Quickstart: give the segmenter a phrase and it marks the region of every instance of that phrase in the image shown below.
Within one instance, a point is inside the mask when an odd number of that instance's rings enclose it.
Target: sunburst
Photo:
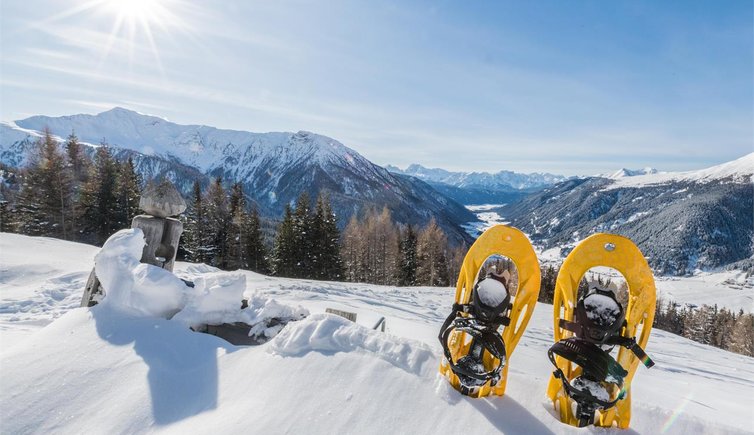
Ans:
[[[100,63],[100,67],[106,62],[113,48],[117,44],[128,43],[129,63],[132,63],[134,50],[141,45],[146,45],[154,57],[155,64],[164,75],[161,58],[155,36],[158,32],[170,36],[174,29],[186,30],[185,24],[176,12],[182,8],[184,0],[90,0],[76,5],[44,20],[45,23],[52,23],[70,17],[90,12],[99,17],[111,17],[112,21],[109,32],[103,35]]]

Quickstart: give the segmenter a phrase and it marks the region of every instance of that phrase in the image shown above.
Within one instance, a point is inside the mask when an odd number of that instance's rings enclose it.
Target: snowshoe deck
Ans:
[[[509,359],[521,337],[530,319],[537,300],[540,288],[540,270],[535,251],[526,236],[517,229],[503,225],[497,225],[484,232],[471,247],[466,255],[459,274],[456,288],[454,309],[470,304],[474,286],[481,268],[490,256],[501,255],[510,258],[518,270],[518,285],[514,293],[511,288],[507,290],[515,295],[500,335],[505,349],[493,345],[481,355],[484,371],[493,371],[503,362],[500,372],[482,385],[471,388],[462,384],[459,378],[451,368],[447,358],[443,358],[440,367],[440,373],[446,377],[454,388],[462,393],[471,397],[482,397],[492,394],[502,396],[505,392]],[[445,343],[453,361],[461,361],[470,354],[481,352],[477,343],[469,333],[459,328],[449,332],[449,336],[443,338],[442,330],[441,338]],[[458,311],[462,319],[469,319],[469,313]],[[494,357],[494,353],[500,354],[504,359]],[[494,341],[487,339],[488,343]]]
[[[582,241],[566,258],[557,277],[553,304],[554,312],[554,343],[567,343],[574,335],[572,326],[577,305],[578,289],[581,279],[589,269],[598,266],[610,267],[620,272],[628,284],[628,304],[625,311],[625,322],[616,339],[620,345],[616,361],[626,373],[622,380],[622,388],[616,384],[608,384],[609,401],[617,400],[615,405],[597,412],[593,421],[587,421],[576,414],[577,404],[564,388],[564,380],[558,377],[564,376],[566,381],[578,384],[583,381],[580,377],[585,369],[560,355],[553,357],[557,369],[549,381],[547,392],[560,416],[561,421],[573,426],[583,426],[587,424],[604,427],[628,428],[630,422],[631,400],[630,384],[640,362],[644,362],[649,367],[652,363],[641,350],[647,344],[652,327],[655,311],[656,290],[652,272],[642,253],[630,239],[621,236],[609,234],[595,234]],[[641,361],[637,355],[643,355],[645,361]],[[605,357],[612,359],[606,352]]]

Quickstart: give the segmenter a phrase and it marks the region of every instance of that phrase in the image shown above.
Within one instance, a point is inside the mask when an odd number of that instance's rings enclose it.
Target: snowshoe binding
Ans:
[[[640,360],[648,368],[654,364],[642,349],[648,341],[655,310],[655,287],[651,271],[642,254],[629,239],[616,235],[596,234],[583,241],[565,260],[557,278],[554,301],[555,319],[555,343],[548,351],[548,356],[555,368],[548,386],[548,395],[560,412],[561,421],[577,427],[592,425],[611,427],[615,423],[618,427],[627,428],[630,421],[630,382]],[[624,311],[613,291],[594,284],[577,300],[578,286],[584,274],[594,266],[612,267],[622,273],[629,287],[628,308]],[[616,345],[619,349],[617,360],[609,353]],[[634,335],[641,324],[642,328],[638,343]]]
[[[469,250],[462,265],[456,289],[455,302],[450,313],[441,328],[439,338],[444,350],[444,357],[439,370],[460,393],[473,397],[483,397],[490,394],[503,395],[505,391],[508,361],[530,318],[538,296],[540,285],[540,271],[535,252],[525,235],[515,228],[499,225],[489,229],[479,237]],[[516,265],[519,274],[518,285],[514,292],[510,292],[510,277],[507,272],[502,274],[490,273],[477,280],[480,270],[488,258],[495,255],[506,256]]]

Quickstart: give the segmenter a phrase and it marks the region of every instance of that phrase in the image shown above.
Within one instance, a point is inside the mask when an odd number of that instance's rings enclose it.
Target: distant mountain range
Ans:
[[[304,131],[260,133],[219,129],[201,125],[182,125],[122,108],[115,108],[96,115],[78,115],[58,117],[37,116],[0,125],[0,163],[15,167],[23,166],[30,148],[43,129],[48,128],[54,135],[64,138],[74,131],[81,141],[89,145],[90,153],[103,139],[112,147],[117,157],[133,157],[137,168],[145,179],[165,176],[175,182],[185,194],[196,179],[206,186],[212,177],[220,177],[229,182],[240,181],[249,196],[267,216],[276,217],[305,190],[312,195],[322,192],[329,195],[342,224],[352,215],[370,207],[388,206],[397,222],[424,225],[433,217],[455,242],[469,242],[470,238],[461,228],[462,224],[477,220],[476,216],[461,205],[443,195],[418,178],[392,173],[366,159],[355,151],[328,137]]]
[[[568,179],[564,176],[545,173],[534,173],[526,174],[503,170],[497,173],[477,172],[454,172],[438,168],[427,168],[418,164],[412,164],[404,170],[392,165],[387,165],[386,169],[394,173],[413,176],[429,183],[436,189],[459,202],[468,205],[472,204],[507,203],[516,202],[527,194]]]
[[[622,234],[634,240],[648,258],[655,271],[664,274],[679,275],[701,270],[729,266],[754,272],[754,157],[754,152],[734,161],[698,171],[663,173],[616,177],[593,177],[568,180],[528,196],[520,202],[497,209],[498,213],[531,236],[533,241],[546,247],[567,247],[595,232],[608,232]]]

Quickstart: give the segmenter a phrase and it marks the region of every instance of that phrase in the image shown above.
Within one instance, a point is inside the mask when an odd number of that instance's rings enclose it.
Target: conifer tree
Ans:
[[[69,169],[72,180],[72,197],[70,211],[71,229],[74,234],[73,238],[77,240],[79,239],[78,231],[80,227],[78,219],[81,214],[80,205],[82,189],[88,178],[91,167],[91,162],[88,156],[84,152],[82,146],[73,130],[66,140],[64,147],[67,159],[67,165]]]
[[[116,188],[117,203],[116,207],[117,211],[118,228],[129,228],[132,220],[138,213],[141,193],[141,180],[135,169],[132,158],[130,157],[118,165],[118,170]]]
[[[182,239],[184,247],[187,253],[187,259],[194,262],[205,263],[209,261],[204,245],[208,242],[205,206],[202,190],[199,181],[195,181],[193,185],[191,198],[185,218],[186,222]]]
[[[222,180],[218,176],[210,186],[207,194],[206,207],[206,222],[208,238],[203,247],[208,255],[210,264],[220,268],[227,268],[228,260],[228,250],[227,241],[230,218],[228,203],[228,199],[222,184]]]
[[[416,285],[417,253],[417,235],[410,223],[403,233],[400,243],[400,258],[398,286],[412,286]]]
[[[228,213],[229,221],[228,221],[226,237],[227,255],[226,268],[233,270],[247,267],[246,251],[244,244],[245,235],[243,234],[246,227],[245,223],[248,218],[246,211],[246,201],[241,183],[236,182],[232,186],[228,203],[229,204]]]
[[[270,272],[267,249],[264,244],[261,229],[259,213],[257,208],[253,207],[250,213],[246,214],[245,227],[243,231],[244,237],[243,241],[248,269],[255,272],[265,274]]]
[[[84,183],[88,177],[89,173],[90,162],[87,156],[84,154],[82,146],[73,130],[66,140],[65,145],[66,154],[71,171],[74,185],[78,186]]]
[[[327,280],[338,280],[342,279],[343,271],[343,266],[340,254],[340,233],[337,227],[337,219],[328,198],[324,196],[320,195],[317,201],[316,211],[314,216],[313,235],[315,249],[314,264],[314,273],[312,277]]]
[[[283,219],[278,228],[274,247],[273,270],[275,275],[286,277],[292,277],[295,269],[295,245],[296,241],[294,235],[294,218],[290,205],[286,205],[284,213]]]
[[[58,150],[58,144],[48,129],[45,129],[43,137],[38,140],[36,152],[32,157],[19,198],[19,211],[21,219],[21,232],[25,234],[50,236],[67,239],[71,234],[71,216],[72,182],[69,169],[66,164],[64,155]]]
[[[314,221],[311,209],[311,203],[310,198],[307,192],[303,192],[298,198],[293,216],[293,222],[292,229],[294,243],[293,248],[292,262],[294,267],[292,270],[292,277],[298,277],[307,278],[312,276],[313,272],[313,265],[312,258],[317,257],[319,254],[315,249],[313,238]]]
[[[116,205],[117,201],[117,180],[118,166],[111,154],[108,145],[103,141],[101,145],[96,151],[95,158],[88,180],[82,191],[80,209],[82,214],[79,218],[83,240],[97,244],[101,244],[113,233],[119,228],[118,214]]]
[[[556,269],[549,265],[544,267],[542,271],[542,275],[540,292],[538,297],[538,301],[551,304],[553,303],[557,273]]]

